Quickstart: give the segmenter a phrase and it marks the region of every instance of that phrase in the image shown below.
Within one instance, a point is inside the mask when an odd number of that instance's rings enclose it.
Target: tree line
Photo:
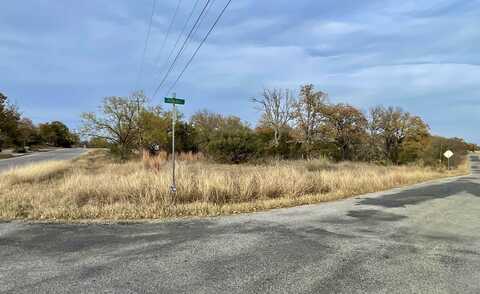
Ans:
[[[397,107],[375,106],[365,113],[349,104],[329,102],[327,93],[315,89],[312,84],[300,86],[300,92],[295,96],[294,91],[287,89],[265,89],[259,97],[251,99],[252,104],[262,115],[257,125],[253,127],[236,116],[227,116],[205,110],[195,113],[190,119],[186,119],[178,112],[179,120],[176,127],[176,152],[201,152],[216,161],[228,163],[237,163],[268,158],[289,159],[309,159],[321,156],[328,157],[334,160],[364,161],[386,164],[400,164],[417,163],[434,166],[444,164],[443,152],[450,148],[457,155],[452,163],[456,165],[467,151],[477,149],[476,145],[467,143],[462,138],[446,138],[431,135],[429,127],[419,116],[413,115]],[[90,139],[90,145],[97,147],[108,147],[123,159],[142,149],[152,149],[154,145],[169,153],[171,143],[172,113],[164,110],[159,106],[148,106],[147,97],[140,91],[128,97],[105,97],[99,113],[84,113],[82,133]]]
[[[28,118],[23,116],[19,110],[14,104],[10,103],[8,97],[0,92],[0,151],[5,148],[13,148],[17,152],[25,152],[29,149],[42,146],[59,147],[63,147],[67,148],[80,143],[80,139],[78,134],[72,133],[64,123],[56,121],[36,125]]]

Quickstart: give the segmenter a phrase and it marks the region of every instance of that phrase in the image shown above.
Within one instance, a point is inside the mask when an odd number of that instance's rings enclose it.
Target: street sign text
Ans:
[[[164,102],[170,104],[184,105],[185,104],[185,100],[184,99],[174,98],[165,97],[165,98]]]

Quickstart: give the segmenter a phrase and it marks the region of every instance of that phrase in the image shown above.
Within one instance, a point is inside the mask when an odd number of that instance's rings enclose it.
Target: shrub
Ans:
[[[207,147],[208,154],[217,161],[225,163],[243,163],[255,157],[258,149],[258,141],[254,132],[249,129],[238,129],[240,130],[228,131],[219,131],[208,144]]]

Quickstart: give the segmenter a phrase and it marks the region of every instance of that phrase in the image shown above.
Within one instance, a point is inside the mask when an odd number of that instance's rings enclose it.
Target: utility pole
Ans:
[[[172,179],[171,192],[175,194],[177,192],[176,181],[175,164],[176,166],[175,157],[175,129],[177,116],[176,111],[176,106],[177,104],[181,105],[185,105],[185,100],[176,98],[176,94],[174,93],[173,92],[172,97],[165,97],[165,103],[172,104]]]

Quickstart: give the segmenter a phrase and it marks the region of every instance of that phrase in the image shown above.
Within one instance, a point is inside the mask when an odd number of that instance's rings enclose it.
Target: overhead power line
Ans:
[[[176,63],[183,52],[188,41],[192,35],[199,22],[204,14],[211,0],[207,0],[201,12],[197,18],[189,33],[185,39],[181,47],[166,73],[163,77],[161,81],[155,90],[153,96],[152,94],[152,98],[156,96],[158,92],[164,84],[168,77],[172,71]]]
[[[168,93],[174,89],[174,88],[182,77],[185,72],[188,68],[198,53],[201,48],[217,25],[221,18],[232,1],[233,0],[229,0],[226,4],[217,18],[213,24],[196,49],[194,53],[186,64],[177,78],[167,92]]]
[[[153,0],[152,3],[152,7],[149,24],[145,41],[142,57],[140,66],[135,86],[135,90],[139,90],[136,88],[138,88],[140,80],[142,77],[145,63],[146,55],[147,50],[152,28],[153,20],[155,14],[156,4],[157,0]]]
[[[195,36],[198,30],[202,25],[204,20],[205,20],[205,17],[203,17],[200,21],[198,25],[194,31],[192,35]],[[212,0],[209,6],[206,10],[205,15],[209,15],[208,14],[210,10],[214,4],[216,0]],[[190,42],[188,42],[186,47],[188,48],[188,47],[190,43]],[[191,41],[191,39],[189,40]]]
[[[158,69],[161,70],[157,73],[161,74],[163,71],[163,69],[167,67],[170,61],[170,60],[178,46],[182,36],[184,35],[187,27],[191,20],[200,0],[196,0],[190,12],[189,16],[188,16],[180,33],[179,33],[175,43],[170,52],[167,58],[160,68]]]
[[[211,0],[209,5],[207,7],[204,14],[201,18],[194,30],[192,34],[192,36],[188,41],[183,52],[187,51],[189,47],[192,40],[197,33],[199,29],[202,25],[205,19],[212,7],[213,7],[216,0]]]
[[[206,10],[203,17],[200,20],[198,24],[194,30],[192,36],[195,36],[197,33],[199,29],[202,25],[206,17],[204,16],[208,15],[209,12],[214,5],[214,4],[216,0],[212,0]],[[193,38],[190,38],[187,43],[185,47],[184,52],[187,51],[191,43]]]
[[[183,29],[181,34],[178,35],[177,41],[171,51],[167,59],[160,69],[162,70],[160,73],[162,73],[164,69],[166,69],[174,52],[177,47],[178,43],[180,39],[184,34],[184,30],[189,22],[192,15],[199,1],[200,0],[197,0],[186,23],[185,24],[184,29]],[[209,5],[207,5],[207,7],[202,17],[200,17],[200,20],[196,26],[191,36],[195,36],[198,30],[202,25],[202,24],[209,12],[211,8],[214,4],[216,0],[211,0]],[[183,52],[187,51],[192,40],[192,37],[188,39],[188,40],[180,55],[180,57],[183,53]]]
[[[165,47],[169,37],[177,16],[181,6],[182,0],[179,0],[176,7],[172,18],[168,27],[167,32],[161,46],[158,54],[154,62],[154,63],[156,66],[159,62],[162,56],[163,51]]]

